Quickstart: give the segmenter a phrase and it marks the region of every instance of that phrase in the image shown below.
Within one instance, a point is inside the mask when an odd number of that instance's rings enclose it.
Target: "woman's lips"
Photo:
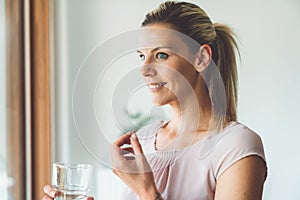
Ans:
[[[148,84],[148,88],[153,92],[155,92],[162,88],[163,86],[167,84],[167,82],[160,82],[156,83],[150,83]]]

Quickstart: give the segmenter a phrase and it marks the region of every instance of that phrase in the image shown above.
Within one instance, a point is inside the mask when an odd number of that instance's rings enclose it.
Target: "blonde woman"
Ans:
[[[160,106],[169,105],[171,109],[171,120],[154,122],[135,133],[134,131],[123,135],[115,142],[112,148],[112,157],[113,171],[128,187],[123,194],[122,199],[131,200],[139,199],[146,200],[157,200],[161,199],[174,200],[194,199],[217,200],[257,200],[262,198],[263,187],[267,174],[267,169],[263,146],[260,137],[250,129],[237,121],[236,109],[237,101],[237,71],[236,60],[237,44],[230,28],[224,25],[212,23],[210,19],[204,11],[195,4],[184,2],[169,1],[162,4],[156,9],[147,14],[142,24],[143,33],[140,39],[143,47],[137,50],[142,64],[141,72],[152,96],[153,103]],[[45,193],[49,194],[54,191],[47,186]]]

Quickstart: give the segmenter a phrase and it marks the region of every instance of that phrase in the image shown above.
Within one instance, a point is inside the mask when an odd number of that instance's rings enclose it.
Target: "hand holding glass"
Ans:
[[[88,193],[90,189],[90,185],[92,172],[92,166],[85,164],[78,164],[58,163],[53,163],[52,180],[52,187],[56,190],[58,195],[56,195],[55,200],[83,200],[87,198]]]

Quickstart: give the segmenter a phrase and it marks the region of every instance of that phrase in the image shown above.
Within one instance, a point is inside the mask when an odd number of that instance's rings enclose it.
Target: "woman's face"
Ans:
[[[142,64],[141,73],[152,95],[153,103],[157,105],[163,105],[170,104],[182,101],[184,98],[188,98],[190,93],[194,91],[196,84],[199,75],[192,63],[194,62],[194,55],[179,36],[166,29],[173,29],[169,24],[153,24],[146,27],[152,29],[144,33],[140,41],[143,48],[139,49],[138,52]]]

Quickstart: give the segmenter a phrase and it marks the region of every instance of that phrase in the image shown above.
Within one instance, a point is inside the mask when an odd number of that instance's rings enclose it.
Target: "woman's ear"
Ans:
[[[201,46],[196,54],[194,65],[196,69],[199,73],[203,72],[209,65],[211,63],[212,57],[212,51],[210,45],[206,44],[202,45]]]

